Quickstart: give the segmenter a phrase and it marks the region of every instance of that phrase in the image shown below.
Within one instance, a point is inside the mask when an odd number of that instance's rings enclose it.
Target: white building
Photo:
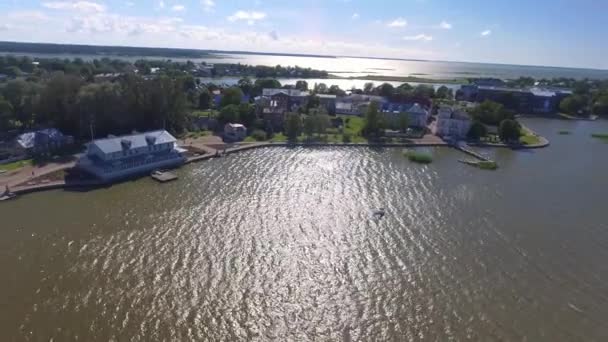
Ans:
[[[471,119],[467,113],[459,109],[454,109],[450,107],[441,107],[438,112],[438,115],[436,127],[436,135],[446,138],[462,139],[466,138],[472,124]]]
[[[186,151],[176,146],[176,140],[171,134],[164,130],[160,130],[145,133],[95,140],[87,145],[87,152],[79,159],[77,166],[104,181],[109,181],[139,174],[144,174],[158,169],[175,167],[185,163],[185,157],[181,154]]]
[[[246,138],[247,130],[245,126],[241,124],[227,123],[224,127],[224,135],[225,139],[232,141],[240,141]]]

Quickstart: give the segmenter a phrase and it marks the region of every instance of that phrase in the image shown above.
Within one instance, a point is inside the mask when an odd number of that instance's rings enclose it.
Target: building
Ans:
[[[429,116],[430,116],[429,111],[417,103],[411,104],[389,103],[385,103],[383,107],[382,106],[382,111],[385,115],[386,119],[390,121],[398,120],[401,113],[407,113],[408,117],[408,125],[412,127],[416,127],[421,128],[427,127]]]
[[[186,151],[176,146],[176,140],[171,134],[164,130],[160,130],[137,134],[94,140],[87,145],[87,152],[77,161],[77,167],[86,171],[105,182],[141,174],[149,173],[157,169],[170,168],[182,165],[185,161],[185,157],[181,154]]]
[[[13,148],[14,148],[13,155],[24,155],[47,154],[73,144],[74,140],[73,137],[64,135],[58,130],[54,128],[49,128],[23,133],[17,136],[14,141]]]
[[[558,111],[560,102],[566,97],[572,94],[571,90],[533,87],[534,88],[511,88],[503,86],[469,85],[464,85],[458,92],[457,99],[472,102],[482,102],[489,100],[503,104],[506,108],[523,113],[546,114],[554,113]]]
[[[247,134],[247,130],[245,126],[241,124],[239,124],[227,123],[224,127],[224,139],[228,140],[229,141],[240,141],[244,140]]]
[[[466,139],[472,123],[471,119],[467,113],[459,109],[454,109],[450,107],[441,107],[438,111],[436,127],[436,135],[446,138],[459,139]]]
[[[353,95],[337,98],[336,103],[336,113],[344,115],[353,115],[360,116],[364,115],[369,105],[373,102],[377,102],[379,105],[379,109],[381,109],[387,101],[384,97],[378,96],[358,94],[353,94]]]
[[[337,97],[336,95],[326,94],[316,94],[315,96],[319,98],[319,103],[321,107],[325,108],[328,114],[332,115],[336,114],[336,103]]]
[[[285,118],[285,113],[290,112],[296,112],[300,107],[304,107],[308,104],[308,100],[310,93],[306,91],[302,91],[295,89],[288,89],[268,88],[263,90],[262,96],[257,97],[255,100],[256,106],[259,110],[258,114],[262,117],[266,124],[270,128],[275,132],[283,129]]]

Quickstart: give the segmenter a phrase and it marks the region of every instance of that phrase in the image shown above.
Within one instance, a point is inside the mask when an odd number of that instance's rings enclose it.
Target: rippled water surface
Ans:
[[[464,156],[450,149],[433,149],[434,162],[427,166],[411,164],[398,149],[340,148],[265,148],[182,168],[179,181],[161,186],[146,179],[84,193],[56,191],[26,196],[0,205],[0,273],[0,339],[4,341],[132,340],[139,341],[232,340],[342,340],[346,341],[405,340],[604,340],[608,334],[608,231],[606,205],[608,144],[589,138],[591,132],[608,130],[607,122],[581,123],[528,119],[528,124],[551,139],[551,148],[530,152],[490,151],[502,167],[496,172],[481,171],[456,162]],[[384,207],[388,215],[378,222],[370,218],[370,209]],[[573,135],[558,136],[560,129],[571,129]]]

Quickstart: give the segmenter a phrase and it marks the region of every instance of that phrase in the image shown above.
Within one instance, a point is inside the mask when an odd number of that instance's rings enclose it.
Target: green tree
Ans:
[[[474,120],[479,121],[487,125],[497,126],[501,122],[506,119],[514,119],[514,113],[506,109],[505,109],[503,105],[492,101],[487,100],[470,110],[469,112],[473,119]]]
[[[207,88],[202,88],[199,94],[199,99],[198,108],[202,110],[207,110],[210,108],[211,104],[211,98],[212,100],[211,94]]]
[[[468,138],[474,140],[478,140],[482,137],[485,137],[487,134],[487,128],[482,123],[478,121],[474,121],[471,126],[467,135]]]
[[[243,103],[239,105],[239,121],[247,127],[252,127],[254,124],[257,118],[254,105],[247,103]]]
[[[393,95],[395,91],[395,89],[391,84],[387,83],[384,83],[378,87],[378,93],[380,96],[389,97]]]
[[[2,97],[0,95],[0,131],[5,131],[10,129],[11,127],[11,122],[14,118],[13,114],[13,110],[11,104]]]
[[[325,94],[328,92],[328,88],[326,84],[324,83],[318,83],[320,84],[315,84],[314,92],[318,94]]]
[[[370,94],[373,93],[374,87],[374,83],[370,82],[368,82],[364,84],[363,92],[366,94]]]
[[[303,132],[306,136],[311,137],[312,137],[316,129],[316,124],[315,120],[314,115],[306,115],[303,120]]]
[[[222,108],[226,106],[233,105],[237,105],[241,104],[241,101],[243,97],[243,93],[239,87],[231,87],[224,90],[222,95],[222,99],[221,100],[220,105]]]
[[[521,134],[520,132],[521,128],[517,121],[509,119],[505,119],[500,123],[498,131],[500,139],[507,142],[513,142],[518,140]]]
[[[251,95],[253,91],[254,87],[254,85],[250,78],[248,77],[244,77],[238,81],[238,86],[244,94]]]
[[[328,90],[328,94],[330,94],[338,96],[345,96],[346,94],[346,92],[341,89],[340,88],[338,85],[331,85]]]
[[[573,115],[577,115],[582,114],[585,109],[587,105],[587,98],[582,95],[574,94],[563,99],[560,103],[560,110],[565,113]]]
[[[290,141],[295,141],[301,133],[302,129],[302,121],[301,117],[299,113],[287,113],[286,116],[285,127],[285,131],[287,136]]]
[[[317,96],[313,94],[309,96],[307,101],[306,104],[306,112],[309,113],[310,113],[311,110],[319,107],[320,105],[320,98]]]
[[[607,94],[599,96],[594,102],[593,107],[593,112],[595,115],[608,116],[608,94]]]
[[[413,90],[413,96],[423,98],[433,98],[435,95],[435,90],[433,86],[426,85],[422,84],[418,84]]]
[[[257,96],[262,94],[263,89],[268,89],[281,88],[281,83],[275,79],[263,78],[257,78],[254,84],[254,94],[251,95]]]
[[[442,86],[438,88],[435,94],[436,98],[443,99],[447,99],[449,100],[453,98],[453,93],[450,88],[449,88],[445,86]]]
[[[384,128],[384,124],[383,115],[379,111],[379,106],[377,102],[373,101],[368,107],[365,115],[364,122],[363,133],[368,136],[373,137],[378,137],[382,136]]]
[[[295,88],[302,91],[307,91],[308,89],[308,84],[307,82],[303,80],[300,80],[296,82]]]
[[[229,104],[221,109],[219,114],[218,119],[222,124],[231,123],[235,123],[239,121],[239,105]]]
[[[401,132],[406,132],[409,126],[409,117],[407,113],[405,112],[403,112],[399,114],[398,123],[398,127]]]

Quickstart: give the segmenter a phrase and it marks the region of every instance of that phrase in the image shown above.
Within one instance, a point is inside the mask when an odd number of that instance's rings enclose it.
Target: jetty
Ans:
[[[152,178],[157,181],[161,183],[164,183],[176,180],[179,178],[173,173],[166,171],[156,171],[151,174]]]

